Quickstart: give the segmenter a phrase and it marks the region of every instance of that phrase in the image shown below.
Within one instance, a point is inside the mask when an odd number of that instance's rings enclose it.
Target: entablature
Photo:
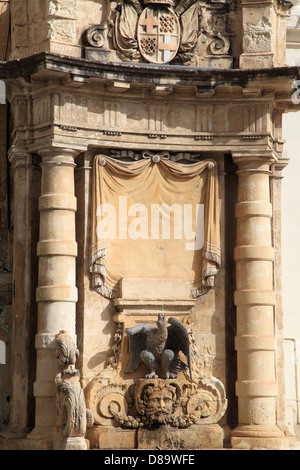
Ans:
[[[293,85],[300,75],[300,67],[290,67],[254,70],[205,69],[198,67],[138,64],[100,64],[46,53],[31,58],[0,64],[0,76],[6,81],[14,119],[13,139],[15,144],[18,140],[27,141],[30,148],[36,149],[44,139],[66,145],[69,141],[83,149],[92,146],[106,145],[113,147],[169,149],[188,148],[192,151],[205,150],[221,150],[255,145],[264,148],[275,148],[279,151],[282,145],[278,131],[278,116],[287,109],[300,107],[292,101]]]

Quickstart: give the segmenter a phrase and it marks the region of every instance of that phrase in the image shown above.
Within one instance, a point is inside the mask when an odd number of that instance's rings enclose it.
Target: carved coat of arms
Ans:
[[[91,57],[103,60],[115,60],[110,58],[110,52],[115,51],[118,58],[124,61],[141,62],[147,62],[155,64],[178,64],[214,66],[219,59],[226,60],[217,66],[231,66],[232,59],[229,55],[230,42],[228,36],[227,27],[229,11],[229,0],[206,0],[202,2],[198,0],[114,0],[109,15],[102,24],[91,26],[85,33],[85,39],[87,44],[100,53],[95,55],[91,52]]]
[[[124,58],[135,60],[143,59],[151,63],[161,64],[171,62],[177,55],[187,54],[191,53],[195,47],[200,33],[200,23],[201,9],[199,3],[194,0],[181,0],[175,5],[174,0],[129,0],[122,0],[116,10],[116,16],[114,21],[113,36],[114,45],[117,51],[122,54]]]
[[[173,10],[165,3],[164,4],[160,2],[161,3],[150,3],[143,11],[140,16],[138,23],[138,42],[140,51],[142,55],[147,61],[155,63],[168,63],[174,58],[178,50],[180,41],[180,27],[178,19]]]

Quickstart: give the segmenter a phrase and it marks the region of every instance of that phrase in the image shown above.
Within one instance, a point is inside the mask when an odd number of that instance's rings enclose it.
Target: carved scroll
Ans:
[[[160,378],[154,379],[139,379],[128,388],[124,385],[116,384],[104,386],[96,379],[90,384],[87,394],[88,405],[93,409],[96,424],[107,425],[118,425],[125,428],[133,428],[150,427],[160,424],[167,424],[173,427],[186,428],[194,424],[213,424],[218,422],[225,413],[227,406],[227,401],[223,384],[214,377],[201,379],[196,382],[185,382],[179,379],[164,379]]]

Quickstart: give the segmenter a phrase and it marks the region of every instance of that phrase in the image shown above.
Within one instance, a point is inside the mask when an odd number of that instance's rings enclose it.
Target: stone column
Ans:
[[[235,302],[237,313],[237,331],[235,345],[237,352],[237,373],[236,392],[238,399],[238,407],[239,425],[232,433],[232,446],[238,448],[272,448],[279,449],[284,447],[286,442],[284,434],[276,425],[277,418],[276,413],[277,388],[276,373],[276,338],[274,324],[274,309],[275,303],[274,280],[273,276],[274,252],[271,229],[272,207],[270,200],[270,165],[275,161],[271,152],[254,154],[252,150],[251,155],[241,154],[234,154],[233,158],[238,167],[238,200],[236,206],[237,230],[237,245],[235,249],[236,273],[236,281]]]
[[[77,299],[76,278],[76,267],[77,245],[75,239],[75,226],[76,198],[74,194],[74,162],[77,152],[71,149],[49,148],[39,152],[42,158],[41,166],[42,170],[41,195],[39,200],[40,222],[40,232],[37,253],[39,260],[39,274],[36,298],[38,305],[38,323],[36,339],[37,359],[36,381],[34,385],[34,393],[36,400],[35,428],[28,438],[51,439],[55,428],[55,419],[56,415],[55,404],[55,377],[58,371],[55,356],[56,336],[61,330],[65,330],[75,339],[75,311]]]

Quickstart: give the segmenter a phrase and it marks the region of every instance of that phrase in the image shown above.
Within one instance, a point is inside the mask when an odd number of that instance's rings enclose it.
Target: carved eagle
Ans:
[[[166,378],[177,378],[177,372],[188,369],[192,379],[191,364],[191,354],[190,343],[188,333],[183,323],[176,318],[172,317],[168,319],[169,326],[167,328],[165,316],[159,314],[156,324],[138,324],[125,330],[129,337],[129,347],[130,357],[126,372],[128,373],[132,372],[138,368],[142,361],[149,367],[151,372],[145,376],[149,378],[157,378],[156,370],[159,365],[163,368]],[[180,350],[187,357],[187,364],[182,361],[179,357]]]

